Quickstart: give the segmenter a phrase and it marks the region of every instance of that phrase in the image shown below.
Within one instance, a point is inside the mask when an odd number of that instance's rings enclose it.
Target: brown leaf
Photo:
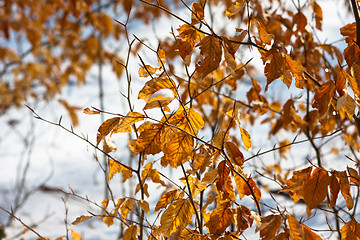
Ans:
[[[115,117],[113,118],[107,119],[99,128],[97,134],[97,145],[115,128],[120,121],[121,118],[119,117]]]
[[[319,88],[316,91],[314,96],[314,100],[313,107],[318,109],[319,111],[319,117],[322,117],[328,111],[331,101],[331,100],[335,93],[335,85],[333,81],[331,80],[329,80]]]
[[[316,168],[310,177],[304,184],[303,195],[304,193],[304,200],[310,210],[318,206],[325,198],[327,194],[327,189],[330,180],[327,171],[322,168]]]
[[[287,225],[289,226],[290,232],[290,240],[302,240],[306,237],[304,237],[304,233],[301,226],[294,216],[290,215],[288,215],[287,218]]]
[[[340,191],[340,185],[338,180],[336,176],[336,172],[334,171],[331,172],[329,187],[330,185],[330,207],[334,207],[335,206],[339,191]]]
[[[350,210],[353,208],[354,204],[354,203],[350,190],[350,186],[347,174],[346,175],[346,171],[336,171],[338,179],[339,177],[340,183],[340,187],[341,193],[343,196],[345,200],[347,208]]]
[[[221,201],[212,212],[209,219],[205,224],[205,225],[210,233],[218,235],[218,234],[222,234],[230,224],[234,222],[234,215],[233,210],[229,207],[231,207],[231,201],[229,200],[224,200],[226,201]]]
[[[253,222],[253,219],[251,215],[250,210],[246,207],[242,205],[239,205],[235,210],[236,214],[235,217],[237,229],[240,233],[244,231],[248,228],[252,226]]]
[[[222,192],[228,178],[231,170],[229,166],[228,165],[227,161],[223,160],[218,165],[217,169],[219,178],[218,179],[216,183],[216,188],[217,186],[218,191]]]
[[[162,166],[166,166],[169,164],[172,168],[176,168],[186,161],[187,161],[191,154],[193,149],[194,141],[193,137],[185,133],[181,132],[174,134],[170,141],[168,141],[164,146],[164,150],[163,148],[164,155],[161,159],[161,164]]]
[[[312,0],[310,4],[312,9],[313,9],[315,15],[315,19],[316,27],[317,29],[322,30],[323,15],[321,7],[317,3],[316,1]]]
[[[353,169],[354,168],[347,167],[347,168],[349,175],[351,184],[352,183],[357,184],[355,185],[360,186],[360,177],[357,170]]]
[[[124,232],[123,239],[126,240],[136,240],[138,239],[137,236],[138,229],[136,225],[130,225]]]
[[[210,73],[218,68],[221,60],[222,52],[219,41],[217,38],[210,36],[205,36],[200,42],[197,46],[199,46],[200,50],[201,59],[196,65],[196,70],[199,74],[201,79],[205,77]]]
[[[264,69],[264,72],[266,76],[267,80],[267,84],[265,90],[266,92],[268,88],[268,85],[274,81],[276,79],[282,76],[283,72],[283,67],[285,64],[284,59],[282,55],[279,50],[274,47],[273,47],[261,58],[267,62]]]
[[[194,2],[192,5],[192,12],[191,21],[191,25],[194,25],[200,23],[204,18],[204,10],[202,6],[198,3]]]
[[[168,204],[170,204],[173,200],[177,194],[178,192],[178,190],[171,190],[171,191],[164,193],[160,198],[156,204],[154,212],[156,212],[163,208],[166,208]]]
[[[242,170],[244,162],[244,157],[242,153],[238,148],[233,142],[226,142],[224,145],[226,149],[229,156],[231,162],[236,165],[239,166]]]
[[[89,115],[96,114],[100,114],[100,111],[94,110],[88,109],[90,108],[85,108],[83,111],[84,114],[91,114]]]
[[[76,225],[83,222],[88,220],[92,218],[94,216],[86,216],[82,215],[82,216],[76,218],[75,221],[74,221],[70,224],[75,225]]]
[[[306,226],[307,225],[302,224],[302,228],[304,233],[305,239],[306,240],[322,240],[322,238],[311,230],[310,227]]]

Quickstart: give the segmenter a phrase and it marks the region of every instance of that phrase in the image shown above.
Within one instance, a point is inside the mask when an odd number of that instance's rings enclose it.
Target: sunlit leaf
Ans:
[[[82,216],[76,218],[75,221],[74,221],[70,224],[75,225],[76,225],[83,222],[88,220],[92,218],[94,216],[86,216],[82,215]]]
[[[347,167],[347,168],[349,175],[351,184],[352,183],[357,184],[355,185],[360,186],[360,177],[357,170],[353,169],[354,168]]]
[[[350,185],[348,177],[346,173],[346,171],[337,171],[336,173],[340,183],[340,190],[345,200],[347,208],[350,210],[352,209],[354,205],[354,201],[351,194],[350,189]]]
[[[124,240],[134,240],[138,239],[137,236],[138,229],[136,225],[130,225],[125,231],[123,237]]]
[[[240,127],[241,134],[241,138],[243,142],[246,149],[247,150],[249,150],[251,147],[251,137],[250,135],[244,128]]]
[[[138,203],[138,204],[143,211],[147,214],[151,213],[150,212],[149,202],[148,204],[148,202],[144,200],[140,200]]]
[[[243,232],[244,231],[248,228],[252,226],[253,222],[253,219],[251,215],[250,210],[246,207],[242,205],[240,205],[235,209],[236,213],[236,217],[235,217],[237,229],[239,232]]]
[[[124,118],[120,120],[117,126],[112,130],[112,134],[124,132],[131,132],[131,128],[130,128],[134,123],[145,120],[144,119],[144,115],[140,113],[136,112],[129,112]]]
[[[79,234],[72,229],[71,230],[71,236],[72,240],[81,240],[82,239],[80,235],[81,234]]]
[[[91,115],[96,114],[100,114],[100,112],[96,110],[92,110],[88,108],[85,108],[83,111],[84,114],[90,114]]]
[[[200,21],[204,19],[204,10],[202,6],[198,3],[194,2],[192,5],[192,9],[191,24],[194,25],[200,23]]]
[[[205,77],[210,73],[218,68],[221,60],[222,52],[219,41],[217,38],[210,36],[205,36],[200,42],[197,46],[199,46],[200,50],[200,53],[202,57],[200,61],[196,63],[196,70],[199,74],[201,79]]]
[[[294,216],[290,215],[288,215],[287,218],[287,225],[289,226],[290,232],[290,239],[293,240],[302,240],[306,237],[304,237],[304,233],[301,226]]]
[[[243,167],[244,161],[244,157],[242,153],[238,148],[233,142],[226,142],[224,145],[226,149],[230,159],[232,163],[238,166],[242,169]]]
[[[360,238],[360,224],[354,219],[352,219],[352,220],[346,223],[340,230],[342,237],[342,239],[347,240],[359,240]]]
[[[104,142],[103,140],[103,150],[105,153],[109,153],[114,151],[118,148],[117,147],[114,143],[107,139],[106,138]]]
[[[148,101],[144,107],[144,110],[148,109],[159,108],[161,108],[160,107],[164,109],[164,111],[169,112],[170,110],[168,106],[167,105],[175,98],[171,97],[157,96],[148,100]]]
[[[154,212],[158,211],[163,208],[166,208],[168,204],[170,204],[174,199],[178,192],[177,190],[172,190],[170,191],[165,193],[161,196],[156,205],[155,208]]]
[[[138,71],[139,77],[147,77],[154,74],[158,70],[160,69],[158,68],[153,68],[152,66],[148,65],[145,66],[138,69],[140,70]]]
[[[120,121],[121,120],[119,117],[115,117],[107,120],[103,123],[101,125],[98,130],[97,135],[97,145],[115,128]]]
[[[176,96],[176,91],[174,88],[174,86],[172,80],[166,77],[156,77],[146,82],[144,86],[139,93],[138,96],[139,99],[144,99],[142,100],[148,101],[151,96],[155,93],[161,89],[169,89],[172,91],[173,91],[174,96]]]
[[[330,180],[330,179],[327,172],[322,168],[318,168],[314,170],[314,171],[304,184],[303,195],[304,193],[304,200],[310,210],[318,206],[325,198],[327,194],[327,188],[329,184]]]
[[[185,133],[181,132],[179,132],[174,135],[170,141],[166,143],[163,150],[164,154],[164,155],[161,160],[162,167],[163,166],[165,166],[169,164],[172,168],[175,168],[179,166],[187,160],[191,154],[194,143],[193,138],[189,135]]]
[[[337,179],[335,171],[332,171],[331,173],[329,186],[330,188],[330,207],[334,207],[335,206],[339,191],[340,191],[340,185],[338,179]]]
[[[313,107],[318,109],[320,117],[324,115],[328,111],[330,104],[330,102],[335,93],[335,85],[333,81],[331,79],[324,84],[315,92],[314,99]]]
[[[210,218],[205,224],[205,225],[208,229],[208,231],[212,234],[222,234],[226,229],[229,225],[235,221],[233,209],[229,208],[231,207],[231,202],[230,200],[226,200],[221,202],[220,202],[212,212],[210,216]]]

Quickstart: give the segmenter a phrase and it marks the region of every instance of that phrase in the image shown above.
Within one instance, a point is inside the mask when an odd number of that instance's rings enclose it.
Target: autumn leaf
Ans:
[[[62,99],[60,99],[59,102],[64,106],[68,113],[71,119],[73,126],[77,126],[79,123],[78,117],[76,111],[80,110],[82,108],[71,105],[66,101]]]
[[[298,200],[303,198],[303,188],[304,184],[308,179],[310,176],[312,169],[311,165],[310,167],[296,171],[293,172],[293,175],[291,179],[287,180],[285,189],[284,190],[289,192],[290,196],[294,199],[294,203],[296,203]]]
[[[155,154],[159,153],[162,149],[162,144],[160,140],[161,133],[163,125],[152,123],[144,123],[143,126],[142,131],[136,141],[129,141],[129,146],[132,151],[137,154],[139,153],[150,154],[154,155]]]
[[[235,15],[241,11],[244,10],[245,2],[245,0],[239,0],[235,2],[226,10],[226,16],[229,18],[233,17]]]
[[[333,170],[331,173],[329,186],[330,188],[330,207],[334,207],[335,206],[339,191],[340,191],[340,185],[338,180],[336,176],[336,172]]]
[[[168,204],[170,204],[174,199],[178,192],[177,190],[171,190],[171,191],[164,193],[160,198],[156,204],[154,212],[156,212],[163,208],[166,208]]]
[[[160,229],[164,237],[168,237],[173,233],[179,231],[187,226],[191,221],[192,216],[194,212],[194,210],[189,200],[183,199],[179,199],[174,202],[168,206],[168,207],[163,213],[160,220]]]
[[[179,29],[177,29],[178,33],[180,34],[176,37],[178,37],[177,42],[179,53],[184,62],[187,66],[189,66],[191,61],[191,55],[193,51],[195,44],[201,40],[204,34],[197,30],[197,29],[186,24],[183,25],[181,25]]]
[[[100,114],[100,111],[94,110],[88,109],[90,108],[85,108],[83,111],[84,114],[90,114],[91,115],[96,114]]]
[[[109,227],[113,225],[114,223],[114,219],[113,221],[114,217],[112,216],[107,216],[103,217],[103,222]]]
[[[141,90],[138,95],[138,99],[142,99],[146,101],[147,102],[152,95],[158,91],[162,89],[170,89],[173,93],[175,97],[176,95],[176,90],[174,89],[173,80],[170,79],[166,77],[156,77],[146,82],[144,86]]]
[[[244,157],[243,155],[236,145],[232,142],[226,142],[224,145],[226,149],[229,156],[231,162],[236,165],[240,167],[242,170],[244,162]]]
[[[154,74],[155,73],[157,73],[155,72],[161,68],[153,68],[152,66],[148,65],[145,66],[140,68],[139,67],[138,75],[139,73],[139,77],[147,77]]]
[[[335,85],[333,81],[331,80],[329,80],[319,88],[318,88],[316,92],[315,91],[313,107],[318,109],[319,111],[319,117],[322,117],[328,111],[330,104],[331,100],[335,93]]]
[[[323,14],[322,10],[320,6],[316,1],[312,0],[310,3],[310,5],[313,10],[315,16],[315,20],[316,28],[320,30],[322,30]]]
[[[282,222],[282,219],[280,215],[269,215],[265,217],[261,217],[254,212],[250,212],[256,221],[258,225],[258,229],[260,232],[260,236],[262,240],[269,240],[274,239],[274,237],[278,234],[280,226]]]
[[[72,229],[71,230],[71,236],[72,240],[81,240],[82,239],[80,235],[81,234],[79,234]]]
[[[194,2],[192,5],[192,12],[191,21],[191,25],[194,25],[200,23],[204,18],[204,10],[202,6],[198,3]]]
[[[113,176],[121,171],[121,165],[117,162],[111,159],[108,159],[109,171],[108,177],[108,181],[110,181],[113,177]]]
[[[117,147],[114,143],[109,140],[105,139],[105,141],[103,141],[103,150],[105,153],[109,153],[114,151],[118,148]]]
[[[94,216],[86,216],[82,215],[82,216],[76,218],[75,221],[74,221],[70,224],[75,225],[76,225],[83,222],[88,220],[92,218]]]
[[[150,98],[146,104],[143,109],[145,110],[150,109],[157,108],[161,108],[165,110],[163,111],[169,112],[170,110],[168,106],[167,105],[175,98],[171,97],[158,96],[151,98]]]
[[[347,167],[348,173],[349,173],[350,181],[350,182],[356,184],[354,185],[360,186],[360,177],[357,170],[353,169],[354,168]]]
[[[352,219],[352,220],[346,223],[340,230],[342,237],[342,239],[347,240],[359,240],[360,238],[360,224],[354,219]]]
[[[306,226],[307,225],[302,224],[302,229],[304,233],[305,239],[306,240],[322,240],[322,238],[311,230],[310,227]]]
[[[337,171],[336,173],[340,183],[340,190],[345,200],[347,208],[350,210],[352,209],[354,205],[354,201],[351,194],[350,190],[350,186],[347,174],[346,175],[346,171]]]
[[[349,24],[348,24],[340,28],[340,32],[342,36],[348,37],[354,41],[356,41],[356,23],[354,22]]]
[[[303,192],[304,196],[304,200],[310,210],[318,206],[325,198],[327,194],[327,188],[329,184],[330,180],[330,179],[327,172],[322,168],[316,168],[309,178],[305,181],[304,186]]]
[[[140,200],[138,203],[138,204],[143,211],[147,214],[151,213],[150,212],[149,202],[148,204],[148,202],[144,200]]]
[[[272,47],[269,51],[264,54],[262,58],[264,62],[267,62],[264,69],[264,72],[266,76],[267,80],[267,84],[265,90],[266,92],[268,88],[269,83],[270,84],[276,79],[282,76],[283,72],[283,68],[285,64],[284,59],[282,55],[279,50],[274,47]]]
[[[252,226],[253,222],[253,219],[251,215],[250,210],[246,207],[242,205],[240,205],[235,209],[236,213],[236,217],[235,217],[237,229],[240,233],[244,231],[248,228]]]
[[[120,120],[116,127],[112,130],[112,134],[120,133],[125,132],[132,132],[131,130],[131,126],[137,122],[145,120],[144,119],[144,115],[140,113],[136,112],[129,112],[125,117]]]
[[[230,168],[227,161],[224,160],[220,162],[217,167],[218,175],[219,177],[216,183],[217,190],[219,191],[223,191],[224,185],[225,185],[230,173]]]
[[[294,216],[290,215],[288,215],[287,218],[287,225],[289,226],[290,232],[290,239],[293,240],[302,240],[305,238],[304,233],[301,226]]]
[[[204,124],[204,120],[202,118],[200,114],[191,108],[185,107],[180,106],[176,112],[169,120],[170,124],[182,129],[183,130],[190,133],[195,134],[197,133],[199,129],[203,128]]]
[[[164,155],[161,159],[161,165],[163,166],[167,166],[168,164],[173,168],[180,166],[180,164],[185,162],[188,159],[192,152],[192,150],[194,143],[193,137],[183,132],[179,132],[174,135],[171,140],[164,145],[164,150],[163,148]]]
[[[218,235],[223,233],[230,224],[234,222],[234,214],[233,209],[229,208],[231,207],[231,201],[229,200],[224,200],[226,201],[221,201],[212,212],[209,219],[205,224],[205,225],[210,233]]]
[[[262,42],[268,45],[270,45],[273,39],[274,39],[274,35],[273,34],[269,34],[266,30],[264,26],[260,21],[256,21],[256,23],[260,38]]]
[[[123,237],[124,240],[134,240],[138,239],[137,236],[138,229],[136,225],[130,225],[125,231]]]
[[[97,136],[97,145],[115,128],[120,121],[120,117],[115,117],[107,120],[103,123],[101,125],[98,129]]]
[[[251,137],[250,135],[244,128],[240,127],[241,137],[242,140],[247,151],[251,148]]]
[[[350,41],[348,44],[348,45],[344,50],[343,54],[347,64],[349,65],[347,66],[351,66],[358,60],[360,53],[360,47],[354,41]]]
[[[196,63],[196,70],[199,74],[201,79],[205,77],[210,73],[218,68],[221,60],[222,51],[220,45],[220,43],[218,39],[211,36],[205,36],[200,42],[197,46],[199,46],[200,50],[200,54],[202,57],[200,61]]]

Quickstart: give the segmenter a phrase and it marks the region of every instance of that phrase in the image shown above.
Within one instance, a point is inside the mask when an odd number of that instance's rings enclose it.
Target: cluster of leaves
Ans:
[[[102,150],[108,157],[108,181],[121,172],[123,183],[133,178],[138,180],[132,196],[106,199],[101,204],[102,213],[98,215],[82,216],[73,221],[75,225],[97,216],[108,226],[114,225],[116,218],[124,228],[123,239],[193,239],[241,239],[245,231],[256,228],[261,239],[322,239],[319,235],[349,239],[360,238],[357,212],[360,182],[358,153],[360,149],[359,141],[360,123],[358,114],[360,105],[360,38],[360,22],[357,1],[350,1],[357,21],[339,29],[347,46],[342,52],[333,44],[321,43],[316,34],[322,30],[323,14],[321,6],[314,0],[302,2],[276,1],[263,2],[252,0],[223,1],[197,1],[190,4],[180,1],[189,11],[189,20],[179,17],[161,2],[142,1],[141,5],[158,13],[162,12],[177,18],[182,23],[175,32],[155,49],[135,36],[137,41],[152,52],[158,64],[147,64],[139,57],[141,65],[137,75],[148,80],[137,95],[139,102],[146,101],[142,111],[135,111],[130,94],[131,74],[128,67],[128,59],[123,62],[119,60],[117,68],[122,68],[129,85],[127,98],[130,110],[126,115],[105,112],[101,109],[84,109],[85,114],[106,113],[113,116],[101,124],[97,132],[96,149],[103,142]],[[269,136],[295,136],[293,141],[283,139],[269,151],[251,152],[256,146],[248,131],[258,118],[269,128]],[[296,159],[299,165],[285,171],[279,161],[285,159],[292,145],[307,141],[312,149],[306,160]],[[115,158],[112,154],[117,148],[110,138],[115,139],[120,134],[128,133],[131,137],[128,144],[137,167],[133,167]],[[282,101],[267,97],[265,92],[280,81],[291,91],[295,89],[301,92],[303,96]],[[255,68],[243,53],[250,50],[258,52],[263,63],[263,72],[266,79],[265,90],[261,89],[261,80],[253,78]],[[251,161],[269,152],[279,151],[280,160],[274,164],[263,163],[263,166],[253,166]],[[153,206],[146,200],[150,197],[149,189],[158,186],[162,187],[164,192]],[[328,229],[315,229],[308,220],[319,215],[327,219]],[[336,170],[325,159],[332,155],[352,164]],[[219,8],[226,28],[214,27],[213,6]],[[134,41],[129,38],[127,23],[117,22],[126,36],[130,55]],[[243,81],[251,85],[246,91],[246,101],[236,96]],[[183,174],[179,179],[173,179],[161,171],[168,168],[177,170]],[[337,147],[328,152],[328,139],[340,142]],[[304,202],[307,210],[305,215],[296,211]],[[147,217],[157,213],[159,217],[151,224]],[[294,212],[284,204],[289,200],[296,207]],[[138,17],[144,13],[124,7]],[[159,117],[151,117],[148,111],[157,111]],[[306,139],[296,143],[296,136],[302,136]],[[272,208],[270,195],[277,206]],[[165,90],[170,94],[164,95],[158,93]],[[337,200],[340,192],[344,201]],[[235,21],[238,27],[230,28]]]

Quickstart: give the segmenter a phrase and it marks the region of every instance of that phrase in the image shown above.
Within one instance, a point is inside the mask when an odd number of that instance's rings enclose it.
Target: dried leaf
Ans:
[[[122,239],[127,240],[136,240],[138,239],[137,236],[138,229],[136,225],[130,225],[125,231]]]
[[[131,134],[131,126],[137,122],[145,120],[144,119],[144,115],[140,113],[136,112],[130,112],[121,120],[120,120],[118,125],[113,129],[111,134],[113,134],[125,132],[130,132]]]
[[[338,179],[339,177],[340,183],[340,187],[341,193],[343,196],[345,200],[347,208],[350,210],[353,208],[354,204],[354,203],[350,190],[350,186],[347,174],[346,175],[346,171],[336,171]]]
[[[236,145],[232,142],[226,142],[224,145],[226,149],[229,156],[231,162],[236,165],[240,167],[242,170],[244,162],[244,157],[243,155]]]
[[[245,0],[238,0],[232,4],[226,11],[226,15],[229,19],[230,18],[238,13],[244,9],[245,4]]]
[[[160,108],[160,107],[164,109],[164,111],[169,112],[170,110],[168,106],[167,105],[174,99],[173,97],[157,96],[156,97],[150,98],[146,104],[143,109],[145,110],[150,109],[156,108]]]
[[[304,184],[303,195],[304,193],[304,200],[310,210],[318,206],[325,198],[327,194],[327,188],[329,184],[330,180],[327,171],[322,168],[317,168],[307,180]]]
[[[288,215],[287,218],[287,225],[289,226],[290,234],[290,240],[301,240],[305,239],[304,234],[304,233],[301,226],[294,216],[290,215]]]
[[[100,111],[94,110],[88,109],[90,108],[85,108],[83,111],[84,114],[90,114],[91,115],[96,114],[100,114]]]
[[[357,170],[353,169],[354,168],[347,167],[347,168],[349,175],[351,184],[352,183],[357,184],[355,185],[360,186],[360,177]]]
[[[161,164],[162,166],[166,166],[169,164],[172,168],[176,168],[181,165],[180,164],[185,162],[190,156],[192,152],[194,143],[193,137],[185,133],[181,132],[174,134],[171,140],[164,145],[164,150],[163,148],[164,155],[161,159]]]
[[[115,174],[120,173],[122,168],[120,164],[117,162],[111,159],[108,159],[109,170],[108,181],[110,181],[112,179]]]
[[[311,230],[309,227],[303,224],[302,225],[302,229],[304,233],[305,239],[306,240],[322,240],[322,238]]]
[[[316,27],[317,29],[322,30],[323,15],[321,7],[317,3],[316,1],[312,0],[310,4],[310,5],[314,12],[315,17],[315,21]]]
[[[97,135],[97,145],[115,128],[120,121],[120,119],[119,117],[115,117],[113,118],[108,119],[103,123],[102,123],[98,130]]]
[[[76,218],[75,221],[74,221],[70,224],[75,225],[76,225],[83,222],[88,220],[92,218],[94,216],[86,216],[82,215],[82,216]]]
[[[155,72],[161,68],[153,68],[152,66],[148,65],[147,65],[144,67],[139,68],[138,75],[139,73],[139,77],[147,77],[154,74],[155,73],[157,73]]]
[[[221,201],[212,212],[209,219],[205,224],[205,225],[210,233],[218,235],[223,233],[229,225],[235,221],[233,210],[229,207],[231,207],[231,201],[229,200],[224,200],[226,201]]]
[[[81,240],[81,238],[80,234],[79,234],[72,229],[71,230],[71,236],[72,240]]]
[[[251,137],[250,135],[244,128],[240,127],[241,134],[241,138],[247,151],[251,148]]]
[[[152,95],[158,91],[162,89],[170,89],[173,93],[175,97],[176,95],[176,91],[174,88],[174,86],[172,80],[166,77],[156,77],[146,82],[144,86],[138,95],[138,99],[142,99],[146,101],[147,102]]]
[[[143,211],[147,214],[151,213],[150,212],[150,210],[149,203],[147,201],[143,200],[139,200],[138,204]]]
[[[283,72],[283,68],[285,64],[284,59],[282,55],[279,50],[274,47],[272,47],[262,58],[267,62],[264,69],[264,72],[266,76],[267,80],[267,84],[265,90],[266,92],[268,88],[268,85],[274,81],[276,79],[282,76]]]
[[[202,79],[208,75],[210,73],[218,68],[221,60],[222,52],[219,41],[217,38],[210,36],[205,36],[200,42],[197,46],[199,46],[200,50],[201,59],[196,65],[196,70],[199,74],[200,78]]]
[[[242,205],[241,205],[237,207],[235,211],[236,211],[236,217],[235,217],[237,229],[240,233],[244,231],[248,228],[252,226],[253,222],[253,219],[251,215],[250,210],[246,207]]]
[[[104,142],[103,140],[103,150],[105,153],[109,153],[114,151],[118,148],[117,147],[114,143],[107,139],[106,138]]]
[[[359,240],[360,238],[360,224],[354,219],[352,219],[352,220],[346,223],[340,230],[342,238],[342,239],[347,240]]]
[[[319,117],[322,117],[328,111],[331,101],[331,100],[335,93],[335,85],[333,81],[331,80],[329,80],[319,88],[316,91],[314,96],[314,100],[313,107],[318,109],[319,111]]]
[[[330,185],[330,207],[334,207],[335,206],[339,191],[340,191],[340,185],[338,179],[337,179],[335,171],[332,171],[331,173],[329,187]]]
[[[179,192],[176,190],[171,190],[171,191],[164,193],[159,200],[156,205],[155,208],[154,212],[156,212],[163,208],[166,208],[168,204],[170,204],[173,200],[177,194]]]
[[[192,12],[191,21],[191,25],[194,25],[200,23],[204,18],[204,10],[202,6],[198,3],[194,2],[192,5]]]

